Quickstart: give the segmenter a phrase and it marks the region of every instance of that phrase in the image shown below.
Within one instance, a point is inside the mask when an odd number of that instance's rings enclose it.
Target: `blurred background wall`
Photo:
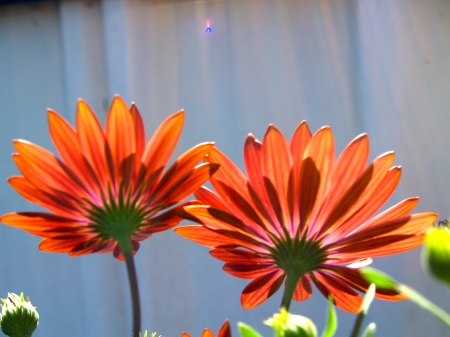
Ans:
[[[388,150],[396,150],[396,165],[403,165],[403,176],[397,191],[385,207],[411,196],[421,196],[421,201],[415,211],[433,211],[445,218],[450,215],[449,141],[447,135],[450,118],[450,2],[445,0],[239,0],[66,0],[64,1],[0,5],[0,213],[38,209],[22,199],[6,184],[6,177],[19,174],[10,156],[13,151],[11,139],[23,138],[53,150],[47,127],[46,107],[54,108],[73,123],[77,98],[83,97],[104,120],[113,95],[118,93],[129,103],[136,101],[143,116],[150,135],[164,118],[181,108],[186,110],[185,126],[175,156],[200,142],[212,141],[242,168],[244,139],[250,131],[261,139],[269,123],[273,123],[289,137],[301,120],[306,119],[313,131],[324,125],[330,125],[334,131],[338,153],[358,134],[368,132],[371,143],[371,159]],[[37,247],[40,238],[0,225],[0,298],[10,292],[25,292],[39,311],[42,321],[34,336],[127,336],[131,326],[129,291],[124,264],[115,260],[111,254],[71,258],[67,256],[40,252]],[[187,241],[169,231],[154,236],[143,243],[136,257],[143,302],[143,327],[167,337],[177,337],[185,330],[197,337],[206,326],[216,331],[226,318],[230,320],[237,337],[236,323],[240,320],[253,326],[267,337],[273,333],[261,323],[279,307],[281,292],[255,310],[245,311],[240,307],[239,296],[247,282],[223,273],[220,262],[210,257],[207,249]],[[389,303],[376,300],[370,310],[368,321],[376,321],[379,336],[442,336],[448,334],[441,323],[407,302]],[[419,263],[420,249],[405,254],[375,260],[374,265],[422,292],[445,309],[450,310],[449,294],[423,272]],[[316,289],[313,299],[293,306],[293,312],[312,318],[321,331],[325,320],[325,300]],[[338,336],[349,335],[355,316],[340,311]],[[207,19],[211,22],[212,34],[205,33]]]

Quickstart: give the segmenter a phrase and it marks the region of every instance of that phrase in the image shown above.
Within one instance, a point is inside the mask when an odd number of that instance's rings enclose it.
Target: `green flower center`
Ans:
[[[108,198],[102,195],[102,205],[97,205],[88,200],[90,207],[85,209],[88,213],[87,217],[90,221],[89,227],[93,233],[97,233],[96,238],[102,241],[109,240],[113,240],[118,242],[122,250],[131,248],[131,241],[133,236],[156,209],[151,207],[147,204],[142,204],[140,199],[141,193],[133,196],[130,191],[125,195],[123,186],[121,186],[116,197],[109,187]]]
[[[275,246],[270,248],[274,261],[280,269],[284,270],[288,277],[298,279],[304,275],[320,268],[323,263],[327,261],[326,247],[322,247],[321,241],[310,238],[306,239],[306,233],[301,236],[301,238],[298,232],[294,237],[291,237],[287,230],[283,228],[284,235],[282,238],[273,236],[271,238]]]

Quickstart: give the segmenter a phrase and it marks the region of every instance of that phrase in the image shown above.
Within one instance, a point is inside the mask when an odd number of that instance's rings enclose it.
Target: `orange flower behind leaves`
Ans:
[[[240,302],[247,310],[261,304],[285,284],[282,305],[289,308],[291,299],[302,301],[312,296],[312,282],[327,299],[331,294],[337,306],[349,312],[358,312],[363,298],[356,291],[365,292],[369,285],[359,272],[359,268],[371,263],[371,257],[385,256],[410,250],[423,244],[425,231],[432,225],[437,216],[432,213],[408,214],[418,202],[418,198],[409,198],[375,216],[394,191],[401,176],[401,167],[391,167],[395,153],[389,152],[378,157],[367,167],[369,148],[368,136],[364,135],[355,138],[335,161],[334,135],[329,127],[323,127],[312,136],[305,121],[298,126],[289,144],[277,128],[270,125],[261,143],[249,134],[244,147],[244,161],[248,178],[226,156],[216,149],[212,150],[205,161],[221,165],[210,181],[216,192],[203,187],[194,195],[205,205],[192,205],[184,208],[186,218],[202,224],[175,228],[177,233],[196,242],[212,248],[211,255],[224,262],[224,271],[236,277],[252,280],[243,291]],[[376,295],[380,299],[395,300],[403,299],[404,295],[378,288]]]
[[[231,331],[228,320],[227,322],[226,320],[220,329],[216,337],[231,337]],[[214,335],[213,333],[209,328],[205,329],[200,337],[214,337]],[[182,337],[191,337],[191,335],[185,332],[183,332],[181,336]]]
[[[213,143],[199,144],[183,154],[164,172],[165,167],[177,143],[184,121],[184,112],[180,111],[167,118],[159,127],[147,145],[145,143],[145,129],[140,115],[134,103],[129,109],[121,98],[116,95],[108,113],[105,130],[101,126],[96,116],[83,100],[78,101],[75,131],[57,112],[48,110],[50,134],[61,159],[41,147],[23,140],[15,140],[14,145],[17,152],[13,158],[23,176],[12,177],[8,180],[12,187],[26,199],[47,209],[52,213],[34,212],[23,212],[6,214],[0,218],[1,222],[44,238],[38,247],[43,251],[65,253],[74,256],[95,253],[113,252],[116,257],[123,260],[123,253],[134,253],[138,250],[139,242],[148,238],[151,234],[172,228],[181,220],[175,213],[184,205],[174,206],[201,186],[217,168],[217,164],[197,164],[213,147]]]

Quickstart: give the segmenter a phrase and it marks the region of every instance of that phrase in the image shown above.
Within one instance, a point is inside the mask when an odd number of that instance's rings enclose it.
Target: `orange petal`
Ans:
[[[4,215],[0,218],[0,221],[10,226],[22,229],[32,234],[43,237],[53,237],[57,235],[65,234],[64,229],[81,226],[85,223],[71,219],[52,214],[35,212],[23,212],[19,213],[11,213]]]
[[[354,288],[366,294],[368,288],[370,284],[362,277],[360,271],[357,269],[353,269],[345,267],[338,266],[329,267],[332,269],[331,273],[335,276],[339,278],[345,283],[350,285]],[[385,300],[395,301],[402,300],[407,298],[407,296],[397,292],[391,290],[387,290],[380,288],[376,288],[375,297]]]
[[[300,198],[299,202],[301,226],[303,228],[314,220],[317,212],[322,204],[322,200],[329,184],[331,167],[334,163],[335,153],[334,139],[330,127],[323,127],[313,135],[305,151],[303,158],[300,180]]]
[[[166,172],[161,179],[158,184],[155,188],[154,193],[160,195],[166,192],[172,185],[183,177],[190,173],[195,167],[205,156],[214,146],[214,143],[204,143],[196,146],[187,151],[176,160]]]
[[[315,272],[313,278],[314,283],[321,293],[327,298],[328,298],[330,294],[333,296],[333,301],[336,306],[346,311],[354,313],[358,313],[361,307],[362,299],[360,295],[346,284],[339,279],[335,277],[317,272]]]
[[[192,194],[203,184],[216,172],[219,167],[215,164],[204,163],[199,165],[193,169],[183,177],[177,181],[171,184],[171,186],[166,190],[164,194],[158,196],[157,200],[154,201],[154,204],[172,205],[173,204],[181,201],[187,197]]]
[[[331,176],[331,182],[325,199],[318,216],[316,222],[320,224],[325,222],[327,218],[336,206],[347,190],[346,189],[354,183],[364,170],[367,164],[369,149],[369,141],[367,135],[363,134],[355,138],[344,150],[337,160],[333,168]]]
[[[303,156],[307,146],[312,136],[306,121],[302,121],[294,132],[290,142],[290,151],[293,159],[293,163],[288,189],[288,203],[291,215],[292,224],[297,224],[300,222],[299,213],[299,190],[300,178]],[[291,232],[295,232],[295,225],[291,228]]]
[[[74,173],[77,177],[87,188],[89,194],[94,198],[99,194],[99,184],[98,180],[89,164],[83,156],[78,136],[76,132],[67,121],[54,111],[48,109],[48,115],[50,134],[54,144],[63,161]]]
[[[375,159],[373,162],[355,182],[354,184],[349,187],[342,198],[330,214],[330,217],[325,221],[321,232],[325,233],[329,231],[333,228],[327,240],[338,237],[335,230],[345,223],[345,232],[351,231],[354,224],[357,223],[353,220],[354,212],[367,219],[379,208],[369,207],[365,213],[360,211],[367,204],[372,206],[374,202],[377,203],[378,197],[384,203],[391,194],[387,194],[394,189],[400,177],[400,172],[398,168],[389,172],[389,177],[385,180],[388,171],[394,159],[394,152],[389,152]],[[383,187],[388,187],[383,196],[381,192]],[[363,222],[357,222],[358,225]]]
[[[288,144],[282,133],[274,126],[270,125],[264,137],[262,145],[262,175],[270,181],[274,187],[281,207],[281,214],[278,216],[280,220],[280,224],[285,225],[291,222],[287,200],[288,178],[293,162]]]
[[[163,121],[151,138],[144,151],[142,158],[142,162],[144,170],[144,173],[140,173],[140,177],[145,180],[155,171],[165,167],[174,150],[180,136],[184,122],[184,111],[180,110]],[[140,180],[136,183],[139,184]]]
[[[307,276],[303,276],[299,281],[297,284],[296,288],[293,295],[293,299],[297,301],[304,301],[310,298],[312,295],[313,290],[309,280]]]
[[[35,186],[39,189],[50,192],[53,190],[62,191],[68,194],[73,195],[79,198],[88,197],[85,188],[69,168],[60,161],[50,152],[36,145],[26,141],[20,140],[15,140],[14,145],[19,155],[13,155],[13,158],[24,177]]]
[[[77,237],[79,238],[74,237],[66,239],[56,239],[47,238],[42,241],[39,245],[39,249],[43,251],[57,253],[67,253],[71,252],[73,248],[88,241],[88,237],[84,236]]]
[[[38,189],[28,181],[25,177],[21,176],[16,176],[8,179],[8,183],[24,198],[45,208],[52,212],[61,216],[71,217],[80,215],[80,210],[73,200],[69,200],[63,196],[59,194],[56,196],[42,191]]]
[[[420,198],[416,197],[412,197],[404,200],[381,213],[371,219],[362,225],[366,229],[373,227],[371,226],[376,226],[380,223],[389,221],[398,218],[405,217],[417,204]]]
[[[381,223],[377,225],[367,229],[363,227],[356,231],[352,234],[336,242],[336,248],[342,245],[361,243],[366,240],[371,240],[377,237],[393,235],[412,235],[425,233],[433,224],[437,217],[437,215],[433,213],[422,213],[418,214],[414,214],[410,216],[396,219]]]
[[[241,303],[244,309],[251,309],[261,304],[270,297],[279,289],[283,282],[284,276],[284,272],[280,270],[276,270],[254,280],[246,286],[242,293],[241,298]]]
[[[262,264],[264,263],[244,262],[237,262],[233,263],[226,263],[222,269],[229,274],[239,278],[248,279],[254,279],[259,277],[265,275],[272,270],[277,267],[274,263],[268,263]]]
[[[220,329],[218,333],[217,337],[231,337],[231,329],[228,321],[225,321],[221,328]]]
[[[265,201],[264,194],[265,196],[265,190],[263,182],[262,173],[262,163],[261,152],[262,144],[251,134],[249,134],[246,139],[244,147],[244,162],[249,182],[263,201]]]
[[[202,337],[214,337],[214,335],[212,331],[210,329],[206,328],[203,332],[201,336]]]
[[[239,245],[240,242],[229,238],[208,229],[203,226],[199,225],[193,225],[189,226],[184,226],[175,228],[174,231],[178,234],[188,239],[205,246],[212,248],[220,246],[235,245]]]
[[[211,256],[224,262],[233,263],[240,263],[238,262],[247,263],[251,263],[255,264],[272,262],[271,259],[260,255],[254,252],[242,249],[234,248],[230,248],[224,249],[220,248],[218,249],[214,249],[209,252]]]
[[[136,149],[135,153],[136,153],[135,159],[134,170],[134,178],[135,180],[140,169],[142,157],[145,149],[146,144],[146,138],[144,125],[141,116],[137,107],[134,103],[132,103],[130,109],[131,114],[134,122],[134,133],[135,137]]]
[[[94,113],[84,101],[80,99],[78,102],[77,111],[76,122],[79,139],[83,155],[94,170],[95,174],[99,179],[104,193],[107,193],[107,188],[108,184],[111,180],[111,173],[109,167],[108,169],[106,154],[106,140],[100,124]]]
[[[123,99],[116,95],[114,98],[109,111],[106,122],[105,135],[112,155],[112,159],[114,164],[116,177],[115,180],[119,182],[122,180],[129,181],[134,168],[135,155],[136,149],[136,144],[134,120]],[[128,168],[122,168],[124,163],[128,163]],[[124,161],[132,156],[132,161]]]

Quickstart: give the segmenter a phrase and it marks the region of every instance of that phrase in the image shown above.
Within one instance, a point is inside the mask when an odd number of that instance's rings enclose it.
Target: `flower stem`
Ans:
[[[288,273],[286,277],[287,277],[285,285],[281,307],[284,307],[288,312],[289,310],[290,304],[297,284],[302,276],[301,274],[295,273]]]
[[[133,318],[132,337],[139,337],[141,325],[141,318],[140,301],[138,284],[136,270],[135,266],[134,259],[132,252],[123,252],[125,259],[130,285],[131,294],[132,302]]]

